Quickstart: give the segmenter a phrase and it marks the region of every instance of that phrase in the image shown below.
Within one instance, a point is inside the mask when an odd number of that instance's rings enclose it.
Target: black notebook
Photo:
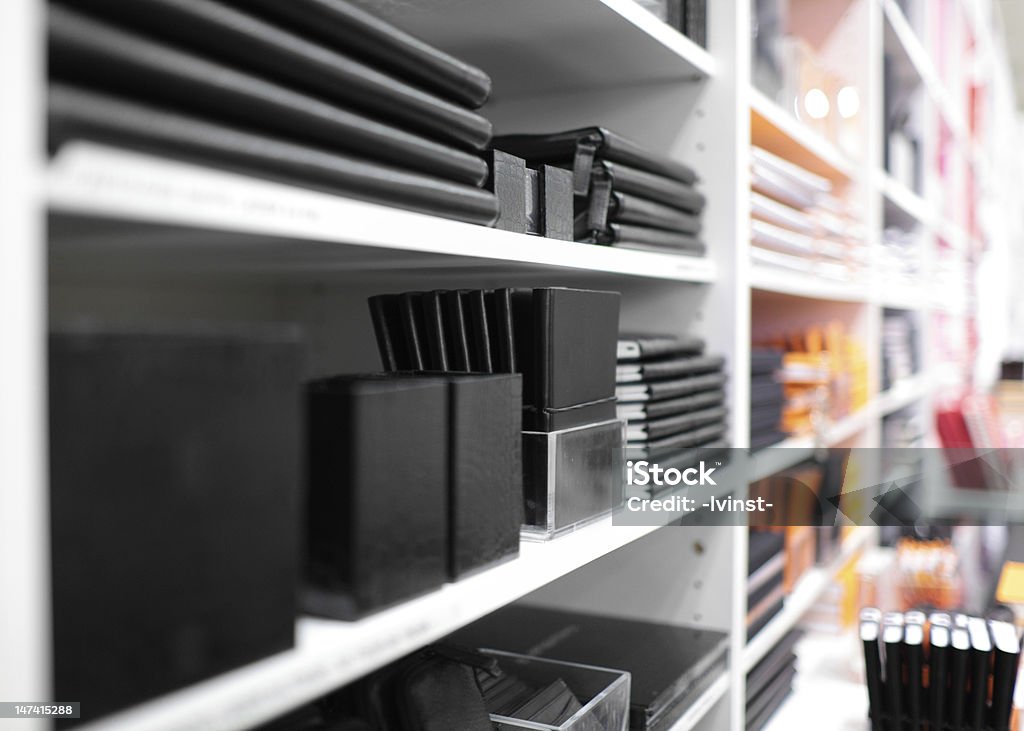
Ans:
[[[612,248],[694,256],[703,256],[707,251],[706,244],[696,236],[638,226],[612,223],[608,228],[608,240],[596,240],[589,243],[607,244]]]
[[[618,416],[631,420],[643,421],[687,413],[699,409],[723,405],[725,397],[723,389],[715,389],[679,398],[653,402],[625,403],[619,405],[617,409]]]
[[[627,428],[627,439],[631,442],[640,442],[660,439],[691,430],[705,424],[714,423],[724,420],[727,415],[727,410],[721,407],[713,407],[690,412],[647,421],[630,421]]]
[[[340,48],[367,63],[468,107],[477,108],[488,99],[492,86],[490,77],[480,69],[450,55],[372,14],[344,0],[227,0],[240,7],[263,16],[332,48]]]
[[[701,231],[701,221],[699,217],[670,207],[635,196],[614,192],[610,196],[606,222],[598,226],[592,221],[592,228],[602,230],[607,223],[616,223],[647,227],[694,235]]]
[[[208,56],[310,93],[436,138],[478,149],[486,148],[492,133],[491,123],[483,117],[449,101],[429,93],[321,44],[270,23],[259,17],[211,0],[75,0],[74,7],[80,11],[94,13]]]
[[[106,95],[54,83],[48,93],[48,135],[51,152],[70,140],[87,140],[159,154],[373,202],[488,226],[497,219],[498,203],[491,193],[472,187],[270,138]]]
[[[245,129],[328,150],[335,150],[475,186],[481,186],[487,180],[487,164],[477,156],[387,124],[208,59],[107,24],[55,4],[47,11],[50,77],[81,84]]]
[[[726,430],[725,424],[715,423],[710,425],[700,427],[681,433],[658,439],[631,441],[627,442],[627,458],[632,459],[643,459],[655,457],[686,449],[701,446],[724,437]]]
[[[532,165],[544,163],[563,163],[571,165],[574,173],[574,193],[578,196],[585,196],[589,193],[593,162],[597,160],[607,160],[632,166],[641,170],[670,178],[688,184],[693,184],[697,179],[695,172],[688,166],[644,149],[639,145],[607,129],[598,127],[589,127],[558,133],[544,134],[504,135],[495,138],[493,146],[524,158]]]
[[[716,671],[723,668],[728,641],[726,633],[598,616],[512,605],[501,609],[455,634],[453,638],[462,645],[497,649],[565,661],[624,670],[631,674],[630,729],[642,731],[661,731],[669,729],[706,687],[716,679]]]

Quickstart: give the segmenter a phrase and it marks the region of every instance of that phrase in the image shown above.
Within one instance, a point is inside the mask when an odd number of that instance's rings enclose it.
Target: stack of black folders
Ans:
[[[783,359],[783,351],[769,348],[753,348],[751,352],[751,380],[750,447],[754,452],[782,441],[786,435],[780,428],[785,401],[783,384],[778,381],[776,374],[782,367]]]
[[[551,134],[500,135],[494,139],[494,148],[523,158],[533,167],[547,164],[571,169],[575,208],[575,240],[628,248],[702,255],[707,248],[700,238],[705,197],[696,189],[697,175],[689,166],[649,151],[613,131],[596,126]]]
[[[792,692],[793,680],[797,672],[795,646],[802,636],[802,631],[794,630],[786,634],[747,675],[746,686],[746,731],[760,731]]]
[[[783,531],[755,530],[751,529],[749,533],[748,548],[747,611],[747,640],[751,638],[764,628],[783,609],[785,600],[785,535]]]
[[[627,420],[627,459],[657,459],[661,462],[678,461],[685,455],[727,447],[726,422],[724,357],[704,354],[704,343],[699,337],[683,338],[667,335],[623,334],[619,338],[616,377],[617,414]]]
[[[881,613],[877,609],[866,608],[860,614],[860,636],[864,647],[866,679],[870,706],[869,714],[873,731],[893,731],[905,729],[966,729],[982,731],[1009,731],[1013,696],[1021,650],[1020,639],[1013,623],[937,611],[928,615],[919,611]]]
[[[48,98],[49,146],[55,152],[65,143],[81,140],[178,158],[382,204],[490,226],[498,216],[496,196],[482,188],[489,176],[483,154],[492,136],[492,124],[476,111],[490,95],[491,81],[486,74],[343,0],[134,0],[53,1],[48,8],[49,91]]]

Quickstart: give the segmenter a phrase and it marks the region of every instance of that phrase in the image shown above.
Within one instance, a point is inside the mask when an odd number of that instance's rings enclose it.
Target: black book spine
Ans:
[[[427,350],[424,319],[421,300],[422,294],[418,292],[408,292],[399,295],[399,313],[402,330],[411,363],[411,370],[428,370],[429,356]]]
[[[526,160],[498,150],[490,150],[490,175],[488,187],[498,199],[500,212],[494,227],[523,234],[527,231],[526,208]]]

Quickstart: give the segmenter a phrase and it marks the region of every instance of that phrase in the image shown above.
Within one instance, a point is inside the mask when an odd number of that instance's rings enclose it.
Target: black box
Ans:
[[[81,701],[82,720],[92,719],[293,646],[299,564],[300,526],[302,348],[297,331],[286,328],[250,328],[239,331],[194,331],[177,334],[103,332],[85,329],[51,335],[49,367],[50,468],[55,696]]]
[[[309,444],[307,524],[308,536],[307,586],[303,593],[303,608],[310,613],[341,619],[354,619],[443,585],[447,576],[448,548],[448,381],[444,378],[384,375],[342,376],[312,382],[307,389]]]

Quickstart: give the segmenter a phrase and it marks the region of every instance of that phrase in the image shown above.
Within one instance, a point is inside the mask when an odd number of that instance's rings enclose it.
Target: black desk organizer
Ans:
[[[308,389],[309,441],[308,567],[302,607],[311,613],[343,619],[355,619],[518,555],[522,517],[519,401],[522,379],[516,374],[464,374],[394,373],[334,377],[313,382]]]
[[[615,414],[615,373],[619,303],[619,293],[560,288],[420,292],[375,296],[369,304],[382,361],[387,370],[446,366],[449,371],[522,373],[522,455],[525,520],[523,537],[546,539],[570,530],[610,512],[621,493],[624,423]]]
[[[117,332],[80,328],[51,335],[49,355],[50,484],[55,697],[79,699],[84,722],[293,647],[300,558],[302,344],[295,330],[246,327],[239,329],[182,330],[177,332]]]

